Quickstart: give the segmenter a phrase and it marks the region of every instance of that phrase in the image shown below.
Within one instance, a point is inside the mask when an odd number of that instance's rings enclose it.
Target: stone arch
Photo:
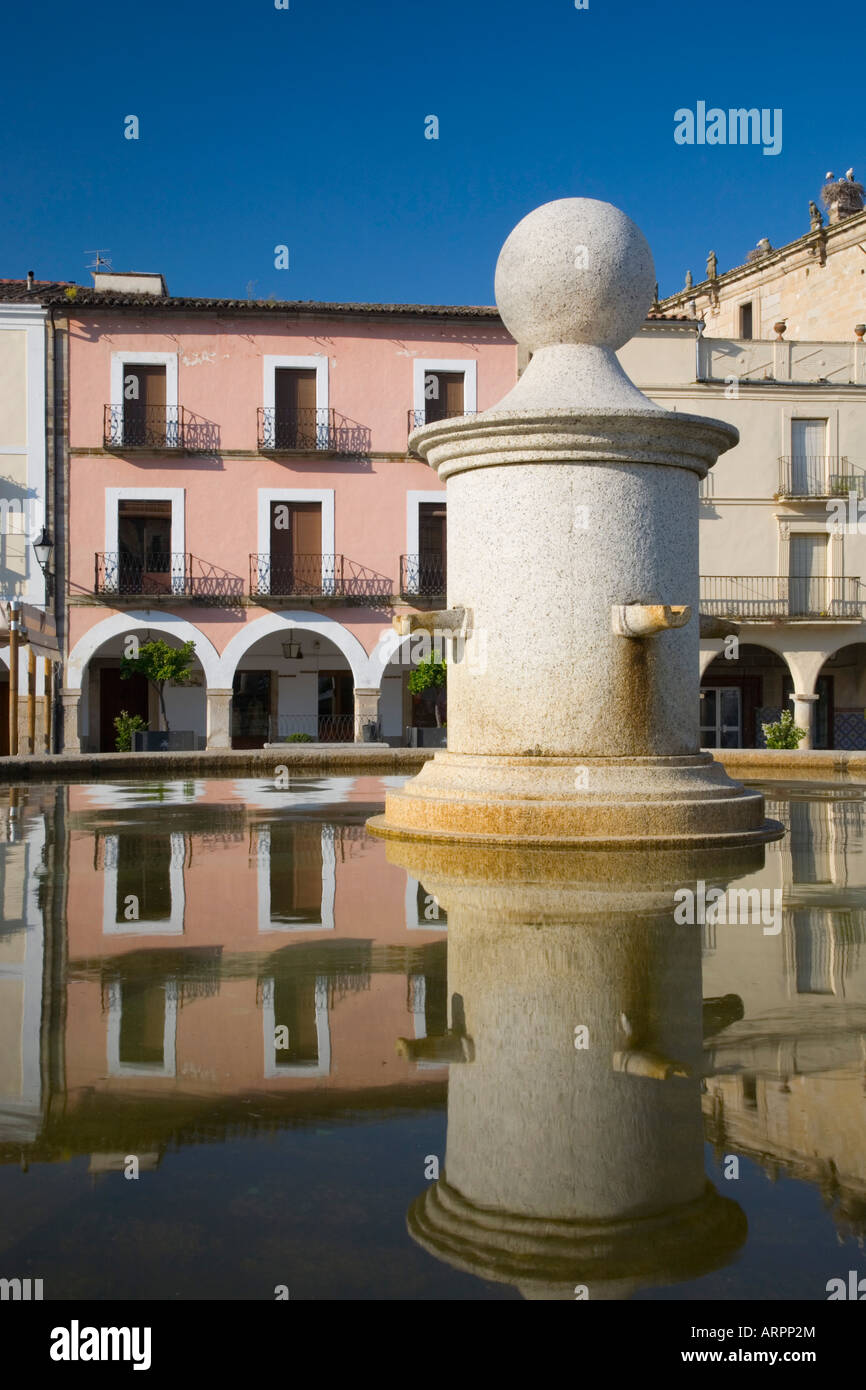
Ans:
[[[726,659],[724,641],[716,639],[701,654],[701,689],[707,692],[701,703],[702,742],[714,747],[712,731],[714,724],[717,738],[729,740],[738,720],[740,746],[748,748],[764,746],[759,724],[777,719],[780,710],[792,707],[786,701],[789,680],[797,691],[798,669],[792,666],[782,640],[761,631],[744,632],[740,629],[737,659]],[[712,689],[730,687],[739,692],[735,702],[728,696],[711,695]]]
[[[342,653],[349,665],[356,687],[371,688],[377,683],[371,677],[370,665],[371,661],[359,639],[340,623],[326,615],[313,613],[309,610],[282,610],[267,614],[239,632],[229,641],[219,658],[213,685],[219,688],[231,690],[234,675],[245,653],[267,636],[289,628],[312,632],[330,642]]]
[[[214,685],[219,662],[219,655],[210,640],[194,625],[171,613],[146,610],[129,610],[124,613],[118,613],[96,624],[81,637],[69,654],[65,676],[65,685],[68,690],[80,690],[84,673],[90,660],[106,642],[128,631],[142,628],[159,631],[182,641],[194,640],[196,649],[195,654],[203,669],[207,686]]]

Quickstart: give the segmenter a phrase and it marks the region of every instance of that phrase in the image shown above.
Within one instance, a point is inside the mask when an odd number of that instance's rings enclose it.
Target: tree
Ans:
[[[414,695],[431,695],[437,727],[441,727],[445,721],[447,694],[447,663],[435,656],[429,660],[420,662],[416,668],[410,673],[408,683],[410,692]]]
[[[121,679],[128,679],[137,674],[142,674],[156,690],[166,732],[170,729],[165,707],[164,692],[166,683],[184,684],[188,682],[191,674],[190,669],[195,649],[194,641],[190,640],[177,647],[173,647],[160,639],[142,643],[136,657],[121,657]]]

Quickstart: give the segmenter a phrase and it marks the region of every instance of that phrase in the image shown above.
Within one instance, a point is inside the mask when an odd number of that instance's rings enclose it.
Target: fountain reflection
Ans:
[[[366,1119],[448,1112],[441,1175],[410,1206],[409,1233],[442,1265],[510,1286],[529,1298],[627,1297],[731,1267],[747,1236],[748,1185],[706,1178],[707,1146],[813,1185],[841,1237],[866,1235],[866,821],[862,789],[849,787],[771,788],[768,811],[789,833],[766,848],[629,854],[401,843],[368,837],[363,822],[383,802],[382,782],[361,778],[298,783],[279,797],[264,781],[15,788],[0,819],[0,1164],[31,1166],[27,1184],[44,1180],[40,1162],[67,1165],[74,1190],[76,1157],[92,1176],[117,1173],[130,1153],[155,1177],[147,1191],[153,1214],[177,1198],[155,1182],[180,1148],[322,1125],[347,1132]],[[754,922],[677,922],[674,894],[699,883],[781,895],[779,930]],[[438,1140],[390,1141],[382,1183],[391,1185],[398,1214]],[[773,1248],[780,1263],[797,1257],[789,1217]],[[352,1143],[334,1147],[346,1191],[353,1190]]]

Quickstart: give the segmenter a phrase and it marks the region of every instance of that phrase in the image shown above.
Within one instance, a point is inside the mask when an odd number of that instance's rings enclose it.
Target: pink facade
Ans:
[[[71,320],[69,339],[69,658],[65,681],[65,747],[106,748],[108,701],[117,701],[116,679],[101,672],[117,667],[126,633],[196,641],[198,685],[168,692],[171,727],[190,729],[210,746],[255,746],[254,737],[242,742],[231,692],[238,670],[265,689],[272,738],[305,727],[313,737],[327,679],[339,685],[339,713],[358,738],[360,721],[373,719],[389,742],[402,742],[407,709],[404,672],[391,665],[386,701],[380,641],[395,611],[416,606],[442,606],[442,601],[415,604],[400,557],[419,553],[419,508],[445,492],[432,470],[406,453],[410,410],[424,415],[431,384],[456,393],[447,414],[490,408],[512,387],[517,375],[516,347],[490,310],[431,313],[341,312],[312,316],[261,309],[219,311],[204,300],[183,311],[138,299],[120,308],[92,293]],[[268,560],[273,510],[283,499],[318,518],[323,569],[320,593],[285,593],[305,585],[273,579]],[[136,511],[165,514],[133,523],[156,532],[172,558],[162,560],[163,586],[117,580],[127,516]],[[318,436],[291,436],[290,447],[274,452],[273,420],[283,418],[275,374],[308,379],[301,386],[315,402]],[[159,406],[146,417],[169,421],[163,449],[130,440],[129,372],[156,375]],[[301,643],[302,661],[285,657],[283,643],[292,638]],[[187,421],[186,448],[178,447],[173,421]]]

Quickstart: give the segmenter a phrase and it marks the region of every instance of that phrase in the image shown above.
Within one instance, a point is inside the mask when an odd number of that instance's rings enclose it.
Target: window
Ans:
[[[439,371],[426,373],[424,381],[425,423],[454,417],[464,414],[464,388],[465,378],[463,372],[447,372]]]
[[[315,369],[283,368],[275,369],[274,396],[274,448],[279,449],[314,449],[320,446],[320,430],[316,403],[317,395],[317,373]]]
[[[263,406],[259,413],[259,447],[265,450],[333,450],[335,441],[329,404],[328,359],[325,355],[305,357],[266,355],[264,359]]]
[[[272,501],[270,505],[270,594],[322,594],[322,507],[320,502]]]
[[[172,503],[167,500],[153,500],[121,499],[118,504],[117,592],[135,594],[166,592],[171,589],[171,541]]]
[[[418,593],[432,595],[443,594],[447,592],[446,571],[446,529],[447,521],[445,501],[437,503],[423,502],[419,504],[418,526],[419,534],[418,573]]]
[[[741,339],[750,340],[753,338],[753,309],[752,302],[748,302],[740,305],[739,311],[740,327],[739,335]]]
[[[165,447],[169,439],[166,397],[166,366],[148,366],[131,363],[123,366],[123,443],[129,447]]]
[[[111,353],[111,404],[106,408],[105,443],[107,448],[177,449],[183,445],[182,413],[178,401],[178,353],[138,352],[127,349]]]
[[[707,687],[700,690],[700,736],[701,748],[736,748],[741,746],[741,690],[737,687]]]
[[[795,496],[820,496],[827,491],[826,463],[827,453],[827,421],[823,419],[792,419],[791,424],[791,443],[792,491]]]
[[[790,538],[789,564],[789,616],[819,615],[827,611],[829,603],[827,572],[827,549],[828,537],[823,534],[792,534]]]
[[[441,420],[463,414],[474,414],[477,409],[477,363],[473,360],[447,359],[415,359],[413,366],[413,408],[410,424],[413,429],[429,422]]]

